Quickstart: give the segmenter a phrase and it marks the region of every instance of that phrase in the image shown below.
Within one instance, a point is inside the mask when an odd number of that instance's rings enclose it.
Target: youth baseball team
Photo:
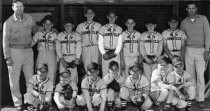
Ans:
[[[26,110],[33,111],[37,109],[43,111],[48,111],[53,100],[60,111],[71,111],[77,105],[81,111],[85,109],[92,111],[95,109],[98,111],[103,111],[106,109],[109,111],[127,111],[127,105],[132,104],[142,111],[145,110],[166,111],[173,107],[181,111],[192,110],[191,105],[196,102],[202,109],[204,100],[205,86],[204,73],[209,56],[210,42],[210,29],[208,19],[203,15],[197,14],[197,5],[193,2],[188,4],[186,9],[189,16],[182,20],[179,30],[179,20],[177,16],[171,16],[168,22],[169,28],[160,33],[155,30],[157,24],[154,17],[145,21],[145,26],[148,31],[141,33],[134,29],[136,23],[133,18],[128,18],[125,22],[126,29],[125,31],[115,23],[118,17],[115,11],[111,10],[107,13],[108,24],[102,25],[94,20],[95,14],[93,8],[87,8],[84,14],[87,20],[76,27],[76,31],[72,30],[75,26],[74,21],[71,17],[65,17],[63,26],[65,30],[59,33],[53,26],[53,20],[52,16],[48,15],[43,18],[42,23],[43,29],[38,30],[33,19],[30,15],[24,13],[24,6],[23,2],[19,0],[15,0],[12,4],[14,14],[5,21],[3,28],[3,49],[8,68],[10,88],[14,105],[19,110],[23,110],[26,105]],[[23,71],[26,81],[27,91],[24,95],[24,103],[22,103],[22,96],[20,92],[19,79],[21,70]],[[83,62],[86,74],[82,81],[78,81],[77,65],[81,64],[81,60]],[[34,64],[32,47],[37,44],[38,53],[35,68],[36,66],[35,75],[33,70]],[[82,93],[78,95],[78,82],[81,82],[81,89]],[[56,75],[59,75],[59,82],[55,84]],[[99,77],[100,65],[102,68],[102,77]],[[55,74],[58,69],[60,74]]]

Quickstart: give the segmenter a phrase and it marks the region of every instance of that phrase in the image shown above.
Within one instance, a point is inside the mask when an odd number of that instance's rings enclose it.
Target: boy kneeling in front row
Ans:
[[[150,86],[149,82],[143,73],[143,69],[142,67],[138,65],[133,65],[135,66],[130,67],[130,76],[128,76],[124,83],[124,85],[121,89],[120,97],[122,98],[121,104],[122,110],[123,111],[128,111],[126,110],[126,106],[127,102],[125,101],[129,101],[131,102],[141,110],[145,110],[149,109],[152,105],[152,102],[148,94],[149,94]]]
[[[75,106],[75,99],[77,95],[78,89],[75,81],[71,80],[70,79],[71,74],[69,70],[68,70],[66,71],[65,71],[61,73],[60,74],[60,81],[56,86],[55,90],[54,97],[55,102],[58,107],[59,110],[62,111],[68,111],[74,108]]]
[[[47,76],[48,70],[48,66],[45,64],[44,64],[39,68],[37,68],[37,74],[33,76],[33,77],[29,79],[29,85],[27,87],[27,92],[24,96],[25,100],[24,102],[26,105],[28,110],[33,110],[38,108],[39,111],[48,111],[50,109],[52,97],[53,89],[53,83]]]
[[[93,111],[94,106],[96,109],[97,107],[97,111],[104,111],[105,108],[106,96],[107,91],[105,82],[98,76],[99,72],[99,65],[96,63],[92,62],[87,66],[88,74],[87,74],[88,76],[82,80],[81,86],[82,90],[82,94],[81,95],[77,95],[76,101],[77,105],[81,106],[80,107],[80,110],[82,110],[87,106],[88,111]]]

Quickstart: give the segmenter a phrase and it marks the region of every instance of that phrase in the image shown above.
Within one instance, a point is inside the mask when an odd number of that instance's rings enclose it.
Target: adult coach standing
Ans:
[[[26,14],[24,14],[24,6],[23,2],[18,0],[14,0],[12,4],[12,8],[14,12],[14,14],[9,17],[5,22],[3,28],[3,43],[4,57],[6,60],[8,68],[9,76],[10,89],[11,91],[13,101],[15,106],[19,109],[21,109],[22,103],[22,96],[20,92],[19,80],[21,68],[23,71],[27,82],[29,79],[33,74],[33,67],[34,63],[33,58],[33,52],[31,46],[32,36],[31,38],[32,27],[34,30],[35,23],[33,19],[30,15]]]
[[[181,24],[181,28],[186,34],[188,38],[186,44],[186,52],[185,56],[186,66],[186,71],[193,75],[192,76],[196,78],[197,90],[197,94],[196,101],[198,101],[200,107],[204,107],[203,101],[204,101],[205,86],[204,77],[204,73],[206,65],[205,66],[207,59],[208,61],[209,54],[209,50],[210,34],[210,30],[209,23],[206,17],[207,16],[197,14],[197,7],[195,3],[193,2],[188,4],[186,9],[188,13],[189,16],[183,20]]]

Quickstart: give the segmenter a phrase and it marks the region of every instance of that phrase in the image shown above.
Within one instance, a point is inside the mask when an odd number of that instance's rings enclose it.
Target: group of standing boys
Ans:
[[[157,24],[154,19],[147,20],[145,24],[147,31],[142,34],[134,29],[136,24],[133,18],[128,18],[125,24],[128,29],[123,32],[121,27],[115,24],[118,17],[113,10],[107,13],[108,23],[102,26],[100,23],[94,21],[95,14],[92,8],[88,8],[85,12],[85,16],[87,20],[77,26],[76,31],[72,31],[75,25],[72,17],[66,17],[64,21],[64,31],[59,33],[53,28],[53,21],[52,17],[48,15],[43,18],[42,24],[44,29],[37,32],[31,38],[31,31],[35,30],[33,18],[29,15],[23,13],[24,7],[22,1],[16,0],[12,6],[14,13],[4,24],[3,35],[3,40],[4,56],[7,62],[9,73],[11,91],[14,105],[21,110],[22,106],[22,97],[19,88],[19,81],[20,71],[22,67],[27,83],[27,92],[24,96],[24,104],[27,105],[27,108],[32,110],[38,107],[44,108],[50,104],[53,98],[59,110],[70,110],[75,107],[75,104],[79,105],[81,110],[85,108],[91,111],[95,108],[100,111],[104,111],[106,103],[108,110],[113,111],[119,110],[123,111],[127,110],[126,106],[130,101],[141,110],[151,109],[153,106],[159,108],[170,109],[170,106],[175,106],[181,110],[190,109],[191,104],[196,100],[202,108],[203,104],[205,87],[204,78],[204,73],[206,61],[209,56],[209,52],[210,30],[208,21],[206,17],[196,13],[197,9],[195,2],[187,5],[187,9],[189,16],[181,22],[181,29],[178,29],[179,20],[176,16],[172,16],[167,23],[170,27],[161,34],[155,30]],[[81,86],[82,94],[78,96],[78,78],[77,65],[79,65],[81,60],[84,64],[86,75],[82,81]],[[36,64],[36,75],[33,75],[33,52],[31,48],[37,43],[38,54]],[[59,83],[54,88],[57,66],[59,62]],[[102,67],[102,78],[98,77],[100,64]],[[72,93],[66,97],[66,89],[71,89]],[[186,72],[184,69],[184,63],[186,67]]]

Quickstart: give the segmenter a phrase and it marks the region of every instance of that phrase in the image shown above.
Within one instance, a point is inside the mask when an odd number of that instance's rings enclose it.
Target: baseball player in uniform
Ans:
[[[163,103],[164,107],[162,108],[169,108],[170,106],[171,100],[170,102],[168,98],[169,92],[169,90],[176,90],[177,92],[177,88],[175,86],[171,85],[168,84],[167,80],[169,73],[173,72],[171,71],[169,71],[168,68],[168,62],[166,57],[163,56],[161,57],[157,60],[158,65],[157,63],[157,69],[156,69],[152,72],[151,83],[151,90],[150,97],[155,101],[155,105],[159,106],[158,107],[162,105]]]
[[[43,18],[43,24],[44,30],[40,31],[39,31],[35,34],[33,38],[32,45],[33,46],[37,43],[38,43],[37,50],[38,50],[38,54],[36,63],[37,67],[40,67],[40,65],[44,64],[44,63],[48,65],[49,67],[48,75],[47,75],[53,82],[55,78],[55,75],[57,67],[57,62],[56,60],[57,58],[55,50],[55,41],[57,37],[57,33],[56,32],[52,30],[53,25],[53,21],[52,16],[48,15]]]
[[[71,75],[70,79],[75,81],[77,84],[78,80],[78,74],[76,65],[78,65],[82,50],[81,49],[81,37],[79,33],[72,31],[72,30],[74,26],[73,20],[70,18],[66,18],[64,26],[65,30],[65,31],[59,33],[57,38],[56,45],[56,51],[60,61],[59,70],[59,72],[62,72],[66,70],[70,70],[71,74]]]
[[[3,44],[3,49],[4,57],[6,60],[9,76],[9,81],[12,98],[14,105],[17,109],[21,109],[22,103],[22,96],[20,92],[20,86],[19,81],[21,69],[24,73],[24,75],[27,82],[34,74],[33,68],[34,64],[33,55],[33,51],[30,45],[32,40],[31,33],[33,30],[31,29],[34,29],[35,23],[33,19],[30,15],[24,13],[24,5],[22,1],[18,0],[13,0],[12,7],[13,12],[14,10],[14,14],[7,19],[4,23],[3,28],[3,40],[2,38]]]
[[[156,26],[155,20],[151,19],[150,21],[149,19],[145,25],[148,31],[142,33],[140,40],[140,51],[143,58],[143,65],[145,74],[148,80],[150,81],[151,77],[151,74],[154,69],[155,69],[157,64],[156,63],[159,56],[160,58],[161,52],[162,54],[163,42],[163,38],[161,34],[155,31]]]
[[[119,35],[122,33],[122,28],[119,26],[115,24],[115,22],[117,18],[117,16],[115,12],[110,11],[107,16],[109,23],[103,26],[99,29],[99,34],[98,32],[99,38],[98,42],[99,48],[99,50],[102,55],[102,68],[103,78],[108,72],[109,63],[114,60],[118,62],[119,65],[120,63],[120,54],[119,54],[121,50],[122,44],[122,36]]]
[[[187,38],[184,32],[176,27],[178,27],[178,17],[174,15],[174,16],[171,17],[168,23],[168,24],[170,27],[170,28],[163,31],[162,34],[164,42],[164,51],[166,56],[170,58],[170,60],[172,60],[174,55],[180,56],[184,61],[185,55],[185,41]]]
[[[119,64],[115,61],[111,61],[109,65],[109,69],[108,74],[105,75],[103,79],[105,82],[107,86],[107,102],[108,110],[110,111],[114,111],[116,110],[115,107],[120,108],[121,106],[121,101],[119,96],[120,90],[121,87],[123,86],[125,78],[122,75],[119,70]]]
[[[107,92],[106,85],[103,79],[102,79],[98,76],[99,72],[99,65],[96,63],[90,63],[87,67],[88,73],[87,71],[88,75],[87,77],[83,79],[81,86],[82,90],[82,94],[81,95],[77,95],[76,101],[77,105],[82,106],[87,106],[88,111],[93,111],[93,107],[95,107],[100,108],[96,110],[99,111],[104,111],[106,100],[106,96]]]
[[[133,66],[135,63],[139,62],[140,56],[139,42],[141,34],[138,31],[134,30],[134,28],[136,24],[134,20],[130,18],[129,20],[128,18],[125,24],[127,26],[127,30],[122,33],[122,37],[123,47],[122,49],[123,61],[121,61],[121,64],[125,64],[122,66],[122,69],[124,69],[123,67],[124,65],[125,69],[126,78],[128,75],[128,71],[129,67]]]
[[[65,71],[61,73],[59,79],[60,77],[60,81],[56,86],[54,96],[54,100],[59,110],[60,109],[71,109],[75,107],[75,101],[77,94],[78,90],[77,85],[75,82],[76,81],[72,81],[68,78],[70,78],[70,74],[72,74],[68,71]],[[64,94],[69,92],[65,92],[66,88],[64,88],[68,86],[68,85],[72,88],[69,89],[71,89],[71,93],[70,94],[72,95]]]
[[[82,48],[82,60],[84,64],[85,69],[88,67],[86,66],[92,62],[98,63],[99,57],[98,40],[98,31],[101,26],[101,24],[97,22],[93,21],[94,16],[95,18],[95,14],[93,10],[94,9],[88,8],[85,13],[85,17],[88,19],[86,21],[78,25],[76,31],[81,34]]]
[[[181,93],[182,93],[184,100],[185,100],[189,103],[191,103],[195,101],[196,94],[195,79],[187,72],[183,70],[184,66],[184,63],[183,63],[181,58],[179,57],[175,57],[172,61],[173,66],[174,70],[173,72],[169,74],[167,79],[168,83],[173,85],[177,87],[180,92]],[[181,102],[174,99],[172,99],[172,104],[176,105],[183,104],[181,100]],[[188,105],[191,106],[191,104]]]
[[[28,82],[30,84],[27,87],[27,92],[24,96],[25,99],[24,102],[29,110],[35,109],[41,106],[42,105],[51,104],[53,89],[53,82],[47,77],[48,71],[48,66],[45,64],[37,68],[37,74],[33,76],[32,77]],[[39,110],[41,110],[40,108]]]
[[[147,79],[143,73],[143,67],[136,65],[134,65],[129,68],[130,70],[129,74],[132,74],[128,76],[124,83],[124,85],[121,89],[120,94],[121,99],[122,97],[122,102],[121,104],[123,111],[125,111],[127,102],[131,102],[140,109],[145,110],[149,109],[151,107],[152,103],[152,102],[148,94],[149,94],[150,87],[150,83]]]

